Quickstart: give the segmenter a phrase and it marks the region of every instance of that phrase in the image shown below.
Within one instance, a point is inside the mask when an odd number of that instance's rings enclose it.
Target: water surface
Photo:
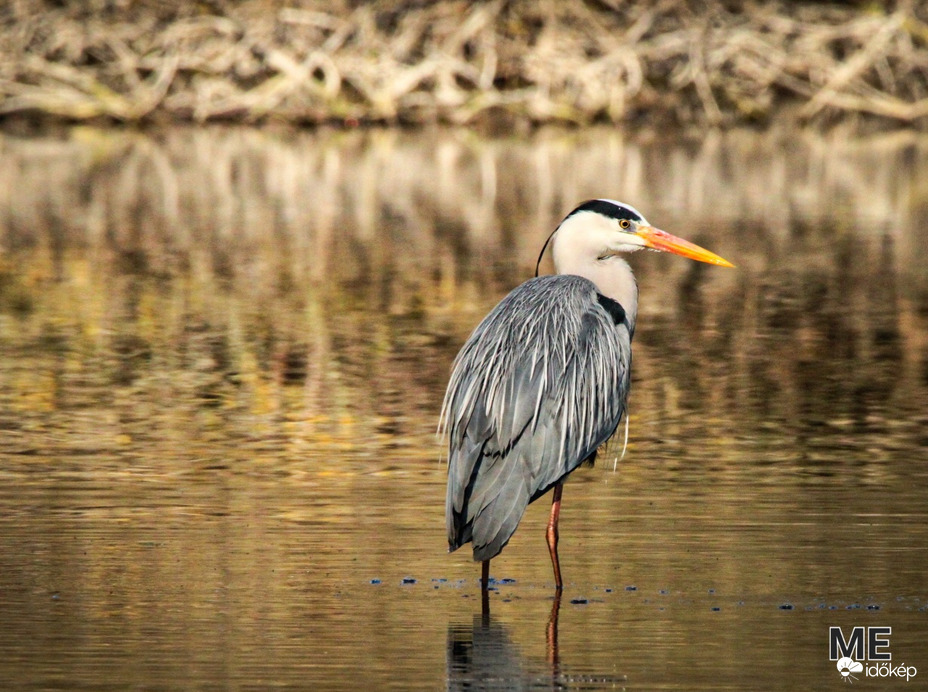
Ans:
[[[916,665],[927,676],[928,532],[928,240],[928,139],[908,134],[853,140],[790,132],[713,134],[698,142],[604,131],[542,131],[527,139],[482,139],[464,131],[313,133],[213,128],[138,133],[76,128],[26,137],[0,136],[0,522],[0,675],[10,689],[826,689],[842,681],[828,654],[828,626],[889,625],[894,662]],[[706,246],[739,265],[734,272],[652,253],[632,257],[641,288],[628,451],[613,441],[593,469],[580,469],[565,487],[560,550],[567,589],[556,605],[543,537],[548,498],[530,507],[515,538],[493,565],[494,588],[485,609],[467,549],[448,555],[444,535],[444,468],[434,428],[452,358],[475,324],[507,291],[532,274],[537,250],[563,214],[584,198],[614,196],[636,205],[655,224]]]

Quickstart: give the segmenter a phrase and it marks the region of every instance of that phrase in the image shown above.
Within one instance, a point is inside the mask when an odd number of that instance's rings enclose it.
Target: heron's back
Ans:
[[[631,354],[629,325],[620,306],[599,295],[593,282],[578,276],[556,275],[528,280],[508,294],[475,329],[456,359],[443,408],[443,426],[449,434],[449,469],[446,514],[450,550],[473,540],[474,560],[487,560],[498,554],[513,534],[528,504],[541,495],[590,456],[615,430],[623,415],[628,391]]]

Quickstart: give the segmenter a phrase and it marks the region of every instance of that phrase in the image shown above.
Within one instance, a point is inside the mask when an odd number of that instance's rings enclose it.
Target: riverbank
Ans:
[[[426,3],[397,0],[364,4],[274,1],[176,3],[157,0],[117,4],[104,0],[56,4],[35,0],[17,0],[0,13],[0,119],[47,117],[64,121],[279,122],[306,125],[489,123],[504,129],[524,123],[641,123],[656,125],[729,125],[787,120],[824,125],[859,120],[881,127],[926,126],[928,115],[928,9],[902,1],[888,10],[873,5],[776,2],[732,8],[739,3],[706,2],[699,14],[681,0],[660,3],[503,1]]]

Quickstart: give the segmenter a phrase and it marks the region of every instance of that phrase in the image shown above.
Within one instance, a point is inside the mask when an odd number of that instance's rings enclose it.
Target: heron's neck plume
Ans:
[[[634,331],[638,304],[638,286],[630,266],[623,258],[613,255],[600,259],[589,259],[575,255],[558,253],[555,245],[554,259],[556,273],[561,274],[569,274],[578,275],[588,279],[594,283],[601,294],[617,302],[624,308],[631,330]]]

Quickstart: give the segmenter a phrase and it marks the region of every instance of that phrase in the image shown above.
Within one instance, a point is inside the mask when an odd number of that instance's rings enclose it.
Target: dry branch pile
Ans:
[[[487,2],[392,0],[371,3],[263,0],[183,2],[179,0],[9,0],[0,11],[0,114],[42,113],[73,120],[100,118],[134,121],[158,117],[192,121],[276,119],[293,122],[466,122],[503,115],[533,122],[617,122],[644,117],[666,121],[722,123],[764,120],[787,109],[804,120],[862,113],[898,122],[924,124],[928,109],[928,8],[906,0],[884,7],[791,2],[764,3],[663,1],[642,3],[619,0],[491,0]]]

